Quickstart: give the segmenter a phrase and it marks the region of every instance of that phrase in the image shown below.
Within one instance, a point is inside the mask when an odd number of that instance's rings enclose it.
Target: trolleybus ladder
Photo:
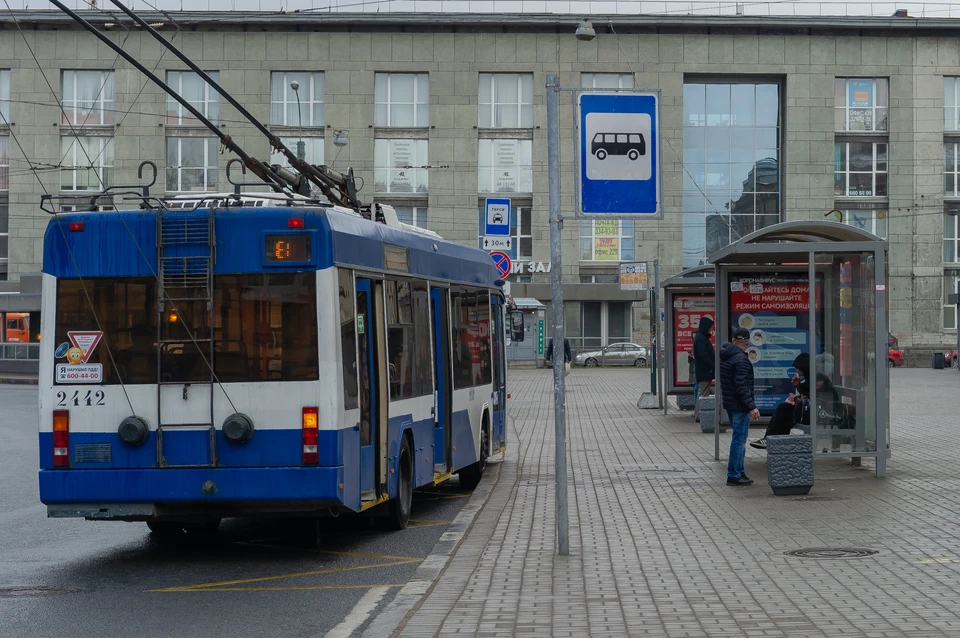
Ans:
[[[157,431],[158,465],[170,467],[164,460],[163,429],[209,427],[209,466],[217,466],[216,431],[214,419],[214,374],[213,269],[215,258],[214,214],[212,208],[186,212],[165,211],[161,206],[157,212],[158,319],[157,348]],[[182,385],[185,401],[190,386],[209,387],[209,419],[201,423],[163,423],[163,386]],[[189,370],[178,370],[180,380],[171,378],[171,349],[182,347],[182,354],[186,355],[195,348],[200,358],[206,380],[198,382],[183,377]],[[203,303],[207,314],[206,327],[198,317],[180,315],[179,309],[189,309],[190,315]],[[181,356],[181,360],[188,361],[190,356]]]

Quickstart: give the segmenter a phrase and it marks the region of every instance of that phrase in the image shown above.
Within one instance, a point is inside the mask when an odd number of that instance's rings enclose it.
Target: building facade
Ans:
[[[712,252],[748,233],[779,221],[833,218],[871,231],[889,240],[890,326],[903,347],[932,348],[956,341],[956,312],[946,298],[960,283],[960,51],[956,20],[625,16],[595,21],[596,40],[575,39],[576,20],[567,16],[436,14],[176,14],[176,25],[163,14],[142,14],[292,147],[302,140],[308,161],[354,170],[364,185],[360,198],[394,204],[402,219],[467,245],[478,245],[485,197],[511,198],[515,295],[549,303],[549,248],[545,80],[552,73],[568,88],[655,88],[662,93],[663,220],[583,220],[576,218],[572,92],[560,96],[563,243],[567,330],[576,348],[647,338],[646,305],[616,286],[619,262],[659,261],[661,279],[706,261]],[[161,169],[156,194],[230,190],[219,142],[188,113],[108,48],[55,11],[22,11],[0,17],[0,269],[7,286],[41,266],[41,238],[50,216],[37,208],[41,194],[85,194],[106,186],[135,185],[140,161],[151,160]],[[193,103],[253,156],[270,158],[269,143],[213,91],[148,36],[97,10],[82,13]]]

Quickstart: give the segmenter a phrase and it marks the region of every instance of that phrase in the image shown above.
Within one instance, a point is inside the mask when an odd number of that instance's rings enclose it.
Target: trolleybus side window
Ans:
[[[341,349],[343,368],[344,409],[355,409],[359,406],[358,395],[356,321],[356,316],[353,271],[340,269],[338,276],[341,342]]]
[[[428,288],[425,282],[415,281],[411,284],[413,288],[413,302],[414,324],[416,344],[416,395],[421,396],[432,394],[433,390],[434,376],[432,372],[433,360],[432,337],[432,326]]]
[[[414,397],[414,375],[415,343],[411,287],[410,281],[400,281],[388,280],[385,284],[387,312],[387,340],[390,393],[391,400]]]

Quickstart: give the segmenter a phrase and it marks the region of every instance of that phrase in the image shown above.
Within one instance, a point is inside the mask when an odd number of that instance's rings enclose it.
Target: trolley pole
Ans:
[[[558,555],[569,555],[569,533],[567,487],[565,404],[565,355],[564,338],[565,334],[562,287],[561,239],[562,221],[560,210],[559,123],[559,109],[558,105],[559,79],[558,75],[547,75],[546,83],[549,201],[549,214],[551,257],[551,290],[553,334],[553,361],[555,416],[555,478]]]

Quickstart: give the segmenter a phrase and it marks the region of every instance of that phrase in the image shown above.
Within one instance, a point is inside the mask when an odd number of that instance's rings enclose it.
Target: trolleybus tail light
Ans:
[[[302,410],[302,462],[305,464],[318,464],[318,407],[304,407]]]
[[[288,218],[288,228],[295,229],[303,229],[305,223],[303,218]]]
[[[53,412],[53,455],[54,467],[69,467],[69,412],[65,410],[57,410]]]
[[[72,232],[84,232],[84,222],[69,222],[69,230]]]

